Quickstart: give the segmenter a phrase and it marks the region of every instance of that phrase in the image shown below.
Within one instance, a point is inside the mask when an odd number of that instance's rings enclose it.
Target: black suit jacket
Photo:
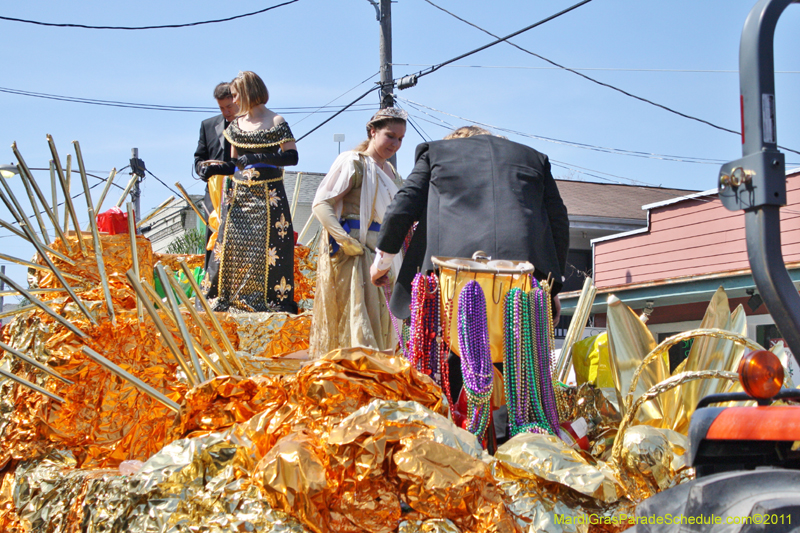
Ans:
[[[494,259],[525,260],[534,264],[536,277],[543,280],[550,273],[554,279],[554,294],[560,290],[569,246],[569,222],[566,209],[553,178],[547,156],[529,147],[492,135],[478,135],[473,137],[423,143],[417,147],[415,167],[394,199],[384,217],[377,245],[379,249],[389,253],[399,252],[408,231],[415,221],[419,223],[403,262],[390,304],[393,313],[402,319],[409,316],[411,282],[418,271],[433,270],[431,256],[470,257],[476,250],[482,250]]]
[[[194,165],[195,171],[198,175],[202,175],[200,171],[200,163],[207,160],[216,160],[229,161],[231,152],[230,145],[223,135],[225,127],[225,121],[223,115],[221,114],[205,120],[201,124],[200,133],[197,147],[194,156]],[[203,202],[207,215],[213,211],[213,205],[209,194],[208,187],[206,187]],[[211,251],[206,251],[206,255],[204,268],[207,266]],[[206,238],[207,243],[212,231],[207,227]]]

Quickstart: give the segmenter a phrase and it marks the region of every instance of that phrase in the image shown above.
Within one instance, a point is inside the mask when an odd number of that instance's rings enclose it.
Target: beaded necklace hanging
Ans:
[[[529,294],[518,288],[513,288],[507,293],[504,310],[504,386],[509,417],[509,425],[512,436],[523,432],[544,433],[553,433],[539,399],[539,384],[536,378],[535,340],[533,334],[529,301]]]
[[[410,328],[409,338],[406,344],[407,350],[406,357],[417,370],[431,377],[442,388],[449,403],[453,406],[449,384],[449,368],[447,360],[447,351],[442,349],[442,340],[440,318],[439,284],[437,276],[433,273],[426,275],[418,273],[412,282]]]
[[[554,342],[551,300],[549,291],[533,280],[534,287],[529,294],[529,300],[536,331],[535,356],[537,360],[536,371],[536,378],[539,400],[542,406],[551,432],[558,435],[559,431],[559,419],[554,388],[553,389],[552,371]]]
[[[479,284],[474,280],[467,283],[460,293],[458,305],[458,337],[461,354],[461,365],[470,421],[467,430],[482,439],[489,424],[491,410],[491,398],[493,387],[493,368],[490,349],[485,297]]]

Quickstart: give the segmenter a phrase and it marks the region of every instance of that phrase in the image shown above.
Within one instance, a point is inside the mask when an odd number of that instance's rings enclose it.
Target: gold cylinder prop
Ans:
[[[502,362],[504,350],[504,334],[503,329],[505,296],[513,288],[518,288],[526,292],[531,291],[530,276],[534,271],[534,266],[528,262],[500,260],[483,260],[433,256],[431,260],[439,270],[440,290],[444,312],[442,314],[443,329],[447,329],[451,350],[460,355],[458,347],[458,325],[455,318],[459,293],[467,283],[474,280],[478,282],[483,290],[487,306],[487,320],[489,327],[489,343],[493,362]],[[448,324],[444,325],[445,320],[449,320]]]
[[[145,223],[153,218],[162,211],[170,204],[175,200],[175,196],[171,196],[163,202],[158,206],[148,215],[136,224],[137,229],[141,227]]]
[[[22,239],[32,243],[29,236],[24,232],[16,228],[4,220],[0,219],[0,227],[6,229]],[[40,243],[42,247],[46,252],[73,266],[76,264],[74,260],[63,254],[45,245]],[[1,190],[0,192],[0,197],[5,198]]]
[[[57,175],[65,196],[65,210],[68,212],[73,224],[82,256],[86,256],[86,249],[77,216],[67,184],[54,141],[51,135],[47,134],[47,138],[51,153],[56,166]],[[70,165],[68,155],[68,172],[71,172]]]
[[[10,353],[21,360],[62,381],[68,384],[72,384],[74,382],[64,377],[56,371],[48,366],[24,354],[12,347],[4,343],[0,342],[0,348]]]
[[[127,212],[127,222],[131,246],[132,260],[133,265],[132,268],[136,279],[141,279],[139,271],[138,249],[136,237],[135,219],[133,212],[133,207],[131,202],[127,202],[126,206]],[[138,295],[137,296],[137,316],[140,323],[143,321],[143,311],[142,304]]]
[[[58,202],[58,198],[56,182],[55,167],[54,163],[51,159],[49,166],[50,174],[51,189],[52,201],[52,209],[56,226],[58,226],[58,229],[63,232],[62,228],[59,221]],[[66,246],[70,249],[68,243],[64,240]]]
[[[1,375],[35,391],[39,392],[59,402],[59,403],[63,403],[64,399],[57,395],[37,385],[36,385],[25,379],[15,375],[14,374],[0,368],[0,375]]]
[[[116,168],[112,168],[103,190],[94,208],[95,213],[98,214],[102,207],[102,205],[111,186],[116,176],[117,171]]]
[[[197,208],[195,204],[191,200],[188,193],[180,183],[181,182],[175,182],[175,184],[181,194],[187,203],[207,227],[208,221],[207,217],[202,214]]]
[[[122,194],[118,200],[116,204],[117,207],[121,207],[134,185],[138,179],[138,177],[136,174],[132,174],[130,179],[125,188]]]

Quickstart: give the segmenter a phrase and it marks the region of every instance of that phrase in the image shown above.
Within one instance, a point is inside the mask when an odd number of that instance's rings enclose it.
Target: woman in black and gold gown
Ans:
[[[283,167],[298,164],[295,140],[285,119],[265,107],[269,95],[263,82],[254,72],[241,72],[231,84],[231,92],[240,109],[239,115],[223,133],[232,146],[233,163],[212,164],[209,172],[228,175],[225,180],[218,235],[203,284],[206,297],[215,311],[264,312],[297,312],[297,305],[294,301],[294,234],[288,201],[283,182]],[[237,167],[242,171],[233,173]]]

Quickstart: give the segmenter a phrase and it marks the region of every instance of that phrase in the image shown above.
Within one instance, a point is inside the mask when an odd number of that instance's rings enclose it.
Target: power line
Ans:
[[[261,10],[226,18],[180,24],[165,25],[143,26],[134,27],[126,26],[96,26],[80,24],[60,23],[52,23],[0,16],[1,20],[31,24],[50,27],[61,27],[106,30],[140,30],[163,29],[168,29],[189,27],[226,22],[259,14],[300,1],[298,0],[290,0]]]
[[[395,95],[398,100],[402,100],[419,110],[416,106],[420,107],[475,124],[487,127],[495,130],[553,143],[584,149],[619,155],[679,162],[701,164],[711,164],[716,165],[726,163],[726,160],[716,159],[701,158],[686,156],[677,156],[628,150],[617,148],[611,148],[546,137],[492,125],[439,110]]]
[[[41,93],[10,88],[0,87],[0,92],[31,97],[76,103],[106,106],[161,111],[203,113],[219,112],[217,107],[188,106],[175,106],[155,104],[149,104],[75,97],[45,93]],[[288,107],[274,110],[280,114],[298,114],[303,113],[310,109],[314,109],[318,112],[335,112],[327,108],[332,107],[338,110],[339,106],[330,106],[326,104],[322,106],[308,106]],[[378,104],[361,104],[357,106],[365,109],[374,108]]]
[[[535,53],[507,40],[515,34],[512,35],[501,39],[496,42],[505,41],[510,45],[526,53],[538,58],[559,68],[568,71],[596,84],[603,86],[621,93],[627,96],[649,104],[675,114],[684,118],[699,122],[720,130],[740,136],[740,132],[723,127],[706,120],[686,114],[650,100],[633,94],[617,87],[598,80],[582,73],[576,70],[562,65],[545,57]],[[430,0],[424,0],[425,2],[462,22],[471,26],[491,36],[499,39],[496,35],[481,27],[460,17],[449,11],[437,5]],[[800,151],[793,150],[788,148],[779,146],[779,148],[795,153],[800,154]],[[445,63],[436,68],[440,68],[448,63]]]
[[[545,18],[535,23],[501,38],[492,35],[496,40],[483,46],[458,56],[425,70],[420,71],[414,75],[417,78],[430,74],[447,65],[454,62],[484,50],[530,30],[552,20],[553,20],[588,3],[593,0],[582,0],[582,1],[555,14]]]
[[[307,118],[317,113],[321,109],[328,106],[335,101],[349,93],[373,78],[380,73],[378,71],[365,79],[359,83],[325,104],[324,106],[321,106],[311,113],[294,123],[296,124],[300,123]],[[356,104],[360,106],[369,104]]]
[[[656,69],[634,68],[574,67],[571,70],[582,71],[599,71],[622,72],[643,72],[666,73],[714,73],[739,74],[739,70],[712,70],[690,69]],[[561,70],[563,67],[547,67],[525,66],[503,65],[447,65],[448,68],[473,68],[496,69],[548,70]],[[406,66],[431,67],[435,65],[433,64],[392,63],[392,66]],[[800,71],[775,71],[775,74],[800,74]]]
[[[174,194],[177,198],[183,198],[182,194],[178,192],[163,181],[152,173],[149,169],[145,169],[146,172],[154,178],[161,184]]]
[[[379,88],[380,87],[372,87],[360,96],[345,106],[340,110],[304,134],[300,138],[296,139],[296,142],[299,142],[306,137],[340,114],[353,105],[365,97]]]

